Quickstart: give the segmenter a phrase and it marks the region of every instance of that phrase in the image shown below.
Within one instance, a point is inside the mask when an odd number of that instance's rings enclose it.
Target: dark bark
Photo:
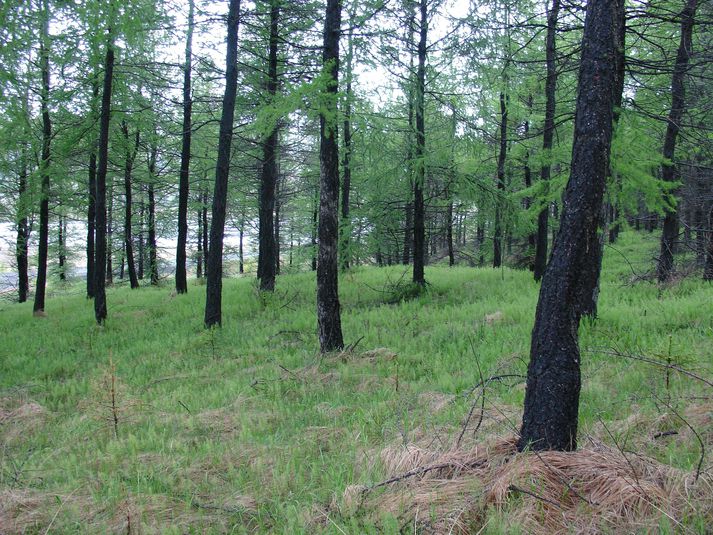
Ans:
[[[125,260],[128,270],[131,289],[139,288],[139,284],[134,260],[133,245],[132,218],[133,209],[132,196],[132,175],[134,162],[139,148],[140,136],[139,129],[135,133],[133,146],[131,146],[131,140],[129,134],[128,126],[124,120],[121,125],[126,145],[124,173],[125,207],[124,230],[124,246]]]
[[[340,307],[338,288],[338,233],[339,161],[337,115],[337,101],[339,62],[339,45],[341,14],[341,0],[327,0],[323,40],[323,68],[329,81],[324,89],[325,111],[320,114],[320,186],[319,203],[317,281],[317,315],[319,330],[320,352],[325,353],[342,349],[344,345],[341,327]]]
[[[97,163],[97,144],[98,140],[95,138],[90,141],[91,145],[89,157],[88,172],[88,204],[87,215],[86,270],[86,286],[87,298],[93,299],[95,295],[95,237],[96,215],[96,185]],[[92,81],[92,90],[91,113],[94,120],[99,120],[98,102],[99,96],[99,81],[97,72]]]
[[[536,241],[537,237],[536,233],[530,232],[527,237],[527,252],[528,260],[527,265],[529,270],[534,272],[535,265],[534,254],[536,247]],[[524,183],[526,188],[530,188],[532,185],[532,174],[530,164],[530,153],[527,149],[525,153],[524,172]],[[533,98],[531,94],[530,94],[527,101],[528,117],[524,124],[524,136],[526,139],[529,135],[529,128],[530,124],[529,117],[532,108]],[[526,211],[532,206],[532,197],[525,197],[523,200],[523,207]]]
[[[550,155],[552,150],[555,126],[557,70],[556,69],[556,36],[558,17],[560,6],[560,0],[552,0],[552,4],[548,14],[546,41],[546,59],[547,71],[545,87],[545,96],[546,100],[543,139],[543,150],[545,161],[542,166],[540,177],[542,181],[549,181],[551,173]],[[547,202],[538,216],[537,234],[534,267],[534,277],[536,281],[540,281],[545,271],[547,262],[549,206]]]
[[[106,252],[106,285],[113,285],[113,268],[114,246],[113,235],[114,231],[113,220],[113,210],[114,200],[113,196],[114,188],[113,180],[109,182],[108,189],[106,231],[107,236],[106,239],[107,243]]]
[[[104,76],[100,118],[98,153],[98,161],[96,181],[96,247],[95,270],[95,296],[94,300],[95,318],[98,324],[103,324],[107,316],[107,309],[105,288],[107,280],[107,274],[111,277],[111,271],[107,269],[107,260],[111,260],[111,250],[107,251],[107,208],[106,183],[108,164],[108,152],[109,130],[111,114],[111,101],[114,61],[114,45],[111,30],[109,31],[104,69]]]
[[[275,213],[275,193],[278,176],[277,156],[278,146],[278,126],[276,123],[262,142],[262,158],[261,181],[259,201],[259,245],[257,275],[260,282],[260,289],[264,291],[274,291],[275,284],[277,256],[276,251],[274,211]],[[272,0],[270,11],[270,27],[268,51],[267,93],[269,103],[274,101],[278,86],[278,53],[280,9],[278,0]]]
[[[577,338],[581,312],[580,301],[584,287],[580,275],[590,260],[589,248],[595,246],[609,163],[613,121],[613,96],[616,77],[614,65],[618,44],[617,19],[621,0],[602,0],[588,3],[583,37],[570,178],[565,193],[560,228],[554,244],[552,256],[543,278],[532,337],[523,420],[518,447],[540,450],[575,450],[577,443],[578,407],[581,381],[580,372],[580,355]]]
[[[280,193],[280,177],[279,166],[278,169],[278,177],[276,182],[275,195],[274,231],[275,249],[275,271],[276,275],[280,275],[280,255],[281,251],[280,236],[280,228],[281,230],[280,221],[281,202]]]
[[[196,239],[197,241],[197,252],[196,275],[197,280],[203,277],[203,257],[204,256],[202,242],[203,229],[202,226],[202,209],[197,212],[197,217],[198,227]]]
[[[449,259],[449,266],[454,266],[455,264],[454,248],[453,237],[453,201],[451,200],[448,205],[447,216],[447,244]]]
[[[59,215],[58,224],[58,274],[61,281],[66,281],[66,216]]]
[[[145,242],[144,238],[145,216],[144,190],[144,186],[140,184],[139,193],[140,191],[139,228],[139,233],[137,239],[138,250],[137,259],[137,276],[139,280],[144,280],[145,262]]]
[[[223,241],[226,215],[227,195],[235,105],[237,89],[237,59],[238,29],[240,9],[240,0],[230,0],[227,24],[226,83],[222,106],[217,163],[213,198],[207,270],[206,299],[204,322],[206,327],[220,326],[222,321],[222,285]]]
[[[148,244],[147,242],[149,261],[149,274],[151,285],[158,285],[159,279],[157,256],[156,228],[155,211],[155,176],[157,156],[158,151],[156,147],[152,147],[149,159],[149,174],[148,195]]]
[[[427,0],[420,0],[419,39],[417,47],[418,61],[415,94],[415,110],[416,137],[414,171],[414,197],[413,201],[414,211],[413,276],[413,282],[422,286],[426,284],[424,271],[426,251],[424,190],[425,184],[425,70],[427,47],[427,32],[428,28],[427,5]]]
[[[503,211],[502,207],[505,196],[505,166],[507,150],[507,127],[508,115],[507,98],[504,92],[500,92],[499,98],[500,108],[500,130],[499,149],[497,167],[497,194],[495,208],[493,250],[493,268],[501,267],[502,261],[502,257]]]
[[[244,241],[244,220],[241,220],[239,231],[239,273],[242,274],[244,273],[244,249],[243,245]]]
[[[713,221],[713,207],[709,213],[708,220],[707,245],[706,247],[704,267],[703,280],[708,281],[713,281],[713,227],[711,224]]]
[[[178,231],[176,255],[175,289],[178,294],[186,293],[188,289],[187,282],[187,271],[186,267],[187,257],[186,252],[188,229],[189,174],[190,170],[192,122],[192,97],[191,93],[192,69],[192,46],[194,7],[194,0],[188,0],[189,9],[185,48],[185,57],[183,87],[183,117],[181,158],[179,184]]]
[[[29,289],[28,262],[29,227],[27,213],[27,201],[26,196],[27,192],[28,176],[27,142],[23,141],[21,149],[20,166],[18,180],[18,209],[16,218],[17,222],[16,257],[18,276],[18,302],[22,303],[27,301]]]
[[[320,190],[318,186],[315,191],[315,196],[312,213],[311,244],[312,248],[311,271],[317,271],[317,233],[318,227],[319,205],[319,200]]]
[[[581,300],[581,315],[596,319],[598,311],[598,300],[600,289],[600,276],[607,230],[606,227],[609,215],[609,210],[614,208],[612,203],[604,202],[602,208],[602,213],[600,217],[600,230],[597,235],[597,245],[589,249],[590,261],[586,263],[586,269],[580,273],[583,287],[583,294]],[[618,9],[614,23],[617,37],[617,44],[615,60],[615,83],[612,97],[613,101],[613,129],[615,129],[618,123],[622,103],[625,73],[625,55],[624,51],[626,30],[626,17],[624,1],[618,3]],[[609,182],[612,175],[611,166],[607,171],[607,182]]]
[[[40,315],[44,314],[48,255],[49,227],[49,211],[50,177],[52,125],[49,113],[50,76],[49,53],[49,13],[48,0],[43,0],[43,21],[40,48],[41,90],[42,140],[41,167],[40,227],[39,232],[39,246],[35,296],[33,308],[34,313]]]
[[[663,152],[664,162],[661,169],[662,179],[667,182],[674,182],[676,178],[676,169],[674,161],[676,144],[681,122],[685,109],[685,89],[684,80],[687,71],[692,49],[692,38],[694,22],[697,5],[697,0],[687,0],[681,15],[680,41],[672,77],[671,89],[672,101],[668,117],[666,134],[664,139]],[[657,269],[658,282],[664,282],[668,280],[673,272],[674,262],[673,255],[679,231],[678,211],[675,207],[666,209],[661,238],[661,243]]]
[[[405,232],[404,240],[402,258],[402,265],[409,265],[411,258],[411,246],[413,239],[413,205],[411,202],[407,202],[405,206],[405,223],[404,234]],[[411,193],[409,190],[409,197]]]
[[[341,204],[340,249],[340,268],[347,271],[351,264],[351,231],[350,208],[352,137],[352,100],[353,96],[352,87],[352,79],[354,48],[353,41],[353,28],[350,24],[347,36],[346,84],[343,129],[343,168]]]
[[[204,256],[204,276],[207,276],[208,254],[209,234],[208,215],[208,192],[205,188],[202,193],[202,236]]]

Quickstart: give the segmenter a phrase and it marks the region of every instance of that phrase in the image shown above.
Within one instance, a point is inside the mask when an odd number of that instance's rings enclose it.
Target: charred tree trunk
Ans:
[[[205,188],[202,193],[202,238],[203,244],[204,276],[207,276],[208,264],[209,225],[208,224],[208,192]]]
[[[312,222],[311,243],[312,249],[311,270],[316,272],[317,268],[317,233],[318,227],[319,205],[319,200],[320,190],[318,186],[315,192],[315,196],[312,213]]]
[[[49,13],[48,0],[43,0],[43,21],[40,48],[41,90],[42,139],[41,170],[40,226],[39,233],[39,248],[35,295],[33,309],[33,313],[37,315],[44,315],[48,254],[49,228],[50,163],[51,151],[52,126],[49,111],[50,75],[49,52]]]
[[[16,251],[16,258],[18,274],[18,302],[22,303],[27,301],[29,289],[28,262],[29,225],[27,214],[27,196],[28,174],[27,145],[23,139],[21,150],[19,175],[18,178],[18,206],[16,218],[17,224]]]
[[[507,148],[507,123],[508,119],[507,98],[504,92],[500,92],[499,98],[500,106],[500,131],[499,150],[497,168],[497,187],[498,193],[496,198],[494,228],[493,251],[493,268],[501,267],[502,261],[502,238],[503,232],[502,228],[503,224],[502,220],[503,216],[502,210],[502,206],[505,195],[505,167]]]
[[[278,176],[277,156],[278,144],[278,125],[274,124],[262,144],[262,161],[259,215],[259,247],[257,276],[260,281],[260,290],[274,292],[275,284],[277,259],[276,255],[275,226],[274,216],[275,208],[275,193]],[[273,102],[277,92],[278,82],[277,62],[278,58],[279,25],[280,9],[278,1],[272,0],[270,12],[270,28],[268,52],[268,67],[267,90],[269,102]]]
[[[692,49],[692,35],[697,4],[697,0],[688,0],[681,14],[680,42],[674,67],[671,86],[672,100],[664,142],[663,149],[662,179],[668,183],[676,181],[676,169],[674,161],[676,144],[681,122],[685,108],[685,91],[684,80],[687,71]],[[658,282],[666,282],[673,272],[674,262],[673,256],[679,230],[678,212],[676,208],[666,208],[665,213],[657,271]]]
[[[580,301],[585,285],[580,276],[590,260],[589,248],[596,246],[598,226],[606,184],[612,135],[614,94],[616,81],[615,63],[619,38],[617,19],[621,0],[600,0],[588,3],[584,30],[570,178],[565,193],[560,228],[554,244],[553,252],[542,282],[532,337],[523,420],[518,447],[539,450],[575,450],[577,443],[578,407],[581,381],[580,372],[580,357],[577,336],[581,312]]]
[[[222,317],[222,285],[223,241],[226,215],[227,195],[233,125],[237,87],[237,59],[238,29],[240,9],[240,0],[230,0],[227,24],[226,83],[223,99],[215,182],[210,233],[210,245],[208,253],[206,296],[204,323],[207,328],[221,325]]]
[[[350,243],[351,237],[350,202],[351,176],[352,138],[351,122],[352,118],[352,78],[354,49],[353,40],[353,27],[350,25],[347,36],[347,56],[345,77],[346,83],[345,103],[343,127],[343,171],[341,205],[340,246],[340,266],[342,270],[348,270],[351,263],[351,247]]]
[[[555,40],[557,28],[558,15],[560,7],[560,0],[552,0],[552,5],[548,14],[546,45],[546,57],[547,73],[545,87],[545,96],[546,100],[543,139],[543,150],[545,161],[541,169],[541,180],[546,182],[550,180],[551,170],[550,160],[553,143],[555,124],[557,71],[556,66],[556,45]],[[548,232],[549,202],[545,202],[544,208],[539,212],[538,220],[534,268],[534,277],[536,281],[541,280],[547,264]]]
[[[275,195],[275,204],[274,227],[275,253],[275,271],[276,275],[280,275],[280,255],[281,251],[280,240],[280,213],[281,209],[280,186],[280,172],[278,166],[278,177],[276,182]]]
[[[114,199],[113,197],[114,185],[112,180],[109,184],[107,205],[108,203],[106,224],[107,228],[106,232],[107,236],[106,257],[106,285],[113,285],[113,262],[114,248],[113,235],[114,231],[113,220],[113,209]]]
[[[197,220],[198,226],[196,239],[197,243],[197,254],[196,275],[197,280],[203,277],[203,256],[202,237],[203,233],[202,224],[202,210],[197,211]]]
[[[419,39],[417,49],[418,60],[415,96],[415,118],[416,130],[414,193],[413,205],[414,211],[413,282],[422,286],[426,284],[424,269],[426,258],[425,214],[424,193],[426,169],[425,156],[425,68],[427,49],[427,33],[428,29],[427,0],[420,0]]]
[[[447,214],[447,244],[449,259],[449,266],[454,266],[455,264],[454,248],[453,237],[453,201],[451,200],[448,205]]]
[[[534,256],[531,257],[536,248],[536,233],[529,233],[527,237],[527,255],[528,259],[527,264],[529,270],[534,272],[535,267]],[[525,151],[524,174],[524,183],[526,188],[530,188],[532,185],[532,174],[530,164],[530,154],[529,149]],[[528,118],[524,124],[524,136],[526,139],[529,135],[529,128],[530,124],[529,115],[531,113],[533,98],[531,94],[529,94],[527,102]],[[523,200],[523,207],[526,211],[532,206],[532,197],[525,197]]]
[[[126,148],[124,172],[125,206],[124,231],[124,245],[125,259],[128,270],[131,289],[139,288],[138,280],[135,266],[133,248],[133,240],[132,217],[133,210],[132,187],[132,176],[134,161],[139,148],[140,134],[138,128],[136,132],[133,147],[129,145],[131,142],[129,134],[128,125],[123,120],[121,126],[126,144]]]
[[[178,294],[188,293],[186,265],[187,259],[186,249],[188,232],[188,213],[189,179],[191,152],[192,118],[192,97],[191,93],[192,71],[192,45],[194,14],[194,0],[188,0],[189,7],[188,22],[186,37],[183,89],[183,116],[181,157],[179,187],[178,224],[178,233],[176,255],[175,289]]]
[[[319,329],[320,351],[324,353],[342,349],[344,345],[341,327],[340,307],[338,289],[338,235],[339,157],[338,152],[337,101],[339,62],[339,46],[341,11],[341,0],[327,0],[323,47],[323,68],[329,80],[324,92],[325,110],[320,116],[320,200],[319,204],[317,282],[317,314]]]
[[[66,216],[60,215],[58,222],[58,273],[60,281],[66,281]]]
[[[107,251],[107,208],[106,183],[108,164],[108,148],[114,61],[114,48],[113,37],[110,28],[107,45],[104,69],[104,76],[99,128],[98,163],[96,181],[96,243],[95,276],[94,286],[95,290],[94,308],[96,322],[101,325],[105,322],[107,315],[107,309],[105,288],[107,281],[107,275],[111,276],[111,250]],[[107,258],[110,262],[107,267]]]
[[[86,286],[87,298],[93,299],[95,295],[95,245],[96,211],[96,186],[97,164],[96,139],[92,139],[92,144],[89,155],[88,174],[88,198],[87,221],[87,231],[86,254],[87,259],[86,268]],[[98,76],[95,75],[92,84],[92,90],[91,113],[94,118],[98,120],[99,112],[98,108],[99,90],[99,83]]]
[[[138,243],[137,276],[139,280],[144,280],[145,262],[145,242],[144,238],[145,216],[144,189],[143,185],[140,185],[139,190],[140,195],[139,226]]]

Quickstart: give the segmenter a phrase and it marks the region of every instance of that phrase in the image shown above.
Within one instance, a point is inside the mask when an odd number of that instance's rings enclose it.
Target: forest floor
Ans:
[[[78,286],[48,300],[47,318],[32,319],[31,305],[0,303],[0,533],[393,533],[632,532],[657,531],[705,533],[713,523],[713,286],[692,275],[660,288],[650,277],[657,245],[656,236],[626,232],[615,247],[607,247],[597,322],[584,321],[580,330],[583,374],[578,452],[569,454],[515,454],[512,444],[520,421],[530,337],[538,288],[527,271],[428,266],[428,291],[414,300],[392,303],[410,274],[404,267],[358,268],[340,278],[346,352],[321,357],[317,351],[314,274],[282,275],[274,295],[260,295],[252,277],[224,281],[222,330],[206,331],[202,325],[205,288],[194,280],[187,295],[175,296],[170,285],[132,291],[120,286],[108,292],[109,318],[104,328],[95,327],[92,307]]]

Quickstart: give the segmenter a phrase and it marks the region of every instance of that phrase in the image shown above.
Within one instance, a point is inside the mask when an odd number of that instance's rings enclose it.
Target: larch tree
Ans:
[[[342,349],[344,345],[341,326],[340,306],[338,290],[338,218],[339,172],[337,102],[339,63],[339,44],[341,20],[341,0],[327,0],[323,39],[323,68],[324,82],[322,106],[320,110],[320,175],[317,270],[317,313],[319,332],[320,350],[324,353]]]
[[[692,50],[692,37],[698,0],[687,0],[681,15],[680,40],[672,76],[671,89],[671,105],[667,121],[667,125],[663,147],[663,155],[664,161],[661,167],[662,179],[669,183],[673,183],[676,179],[676,166],[674,161],[676,145],[686,104],[685,99],[685,77],[687,72]],[[679,231],[678,210],[674,207],[668,207],[665,212],[657,270],[658,282],[665,282],[670,278],[674,267],[674,260],[673,256]]]
[[[417,68],[415,94],[415,127],[416,142],[414,154],[414,171],[413,222],[413,274],[412,279],[414,283],[422,286],[426,284],[424,269],[426,258],[425,214],[424,191],[426,177],[425,148],[426,143],[425,126],[425,80],[428,28],[428,0],[419,0],[419,38],[417,46]]]
[[[230,167],[231,148],[237,88],[238,66],[238,31],[240,15],[240,0],[230,0],[227,21],[226,83],[223,97],[213,198],[209,248],[207,256],[206,281],[206,299],[204,323],[207,328],[222,325],[222,291],[223,245],[226,215],[228,182]]]
[[[590,260],[589,248],[595,247],[608,170],[612,136],[617,51],[620,46],[619,17],[621,0],[591,0],[587,5],[580,66],[570,178],[565,191],[559,231],[542,281],[532,336],[523,419],[518,445],[519,449],[552,450],[575,450],[577,445],[578,408],[581,383],[578,332],[581,315],[580,302],[586,282],[579,276]]]
[[[175,289],[178,294],[187,293],[186,249],[188,230],[188,213],[189,179],[191,152],[192,118],[192,96],[191,92],[192,72],[192,44],[194,20],[194,0],[189,0],[188,24],[186,32],[185,53],[185,62],[183,68],[183,114],[182,137],[181,158],[179,184],[178,227],[176,258]]]
[[[49,4],[48,0],[43,0],[41,7],[40,53],[39,58],[41,75],[40,105],[42,120],[42,145],[40,170],[41,174],[41,182],[39,244],[38,262],[33,313],[38,316],[44,316],[49,238],[49,208],[52,126],[49,109],[50,89],[50,38],[49,31],[50,19]]]

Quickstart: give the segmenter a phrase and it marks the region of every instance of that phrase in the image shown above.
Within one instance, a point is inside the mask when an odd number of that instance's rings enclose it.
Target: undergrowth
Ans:
[[[186,296],[174,296],[170,287],[109,290],[109,318],[104,328],[95,327],[91,303],[77,292],[48,300],[47,318],[32,319],[31,305],[0,304],[0,398],[0,533],[388,533],[401,530],[405,518],[423,532],[438,524],[439,505],[428,502],[415,518],[396,507],[385,509],[378,504],[412,488],[407,481],[381,486],[376,500],[348,501],[344,490],[370,488],[400,473],[385,461],[383,452],[418,444],[433,459],[460,448],[514,436],[519,426],[530,337],[538,288],[527,271],[428,266],[427,288],[414,294],[406,267],[357,267],[339,278],[347,352],[323,357],[317,353],[314,273],[280,276],[274,296],[259,295],[250,277],[224,281],[223,329],[206,331],[202,325],[205,288],[195,281]],[[647,276],[657,244],[654,236],[628,232],[605,256],[598,320],[581,325],[583,387],[580,414],[580,444],[600,444],[616,454],[645,456],[685,475],[710,475],[713,446],[713,389],[680,370],[711,379],[713,337],[713,286],[690,277],[660,288]],[[469,517],[468,530],[496,533],[528,528],[528,519],[511,512],[533,496],[512,490],[505,505],[492,503]],[[662,529],[703,531],[712,519],[710,510],[692,507],[673,523],[663,512],[651,509]],[[461,484],[458,504],[474,503],[490,483],[476,480]],[[513,482],[518,489],[538,494],[536,482]]]

